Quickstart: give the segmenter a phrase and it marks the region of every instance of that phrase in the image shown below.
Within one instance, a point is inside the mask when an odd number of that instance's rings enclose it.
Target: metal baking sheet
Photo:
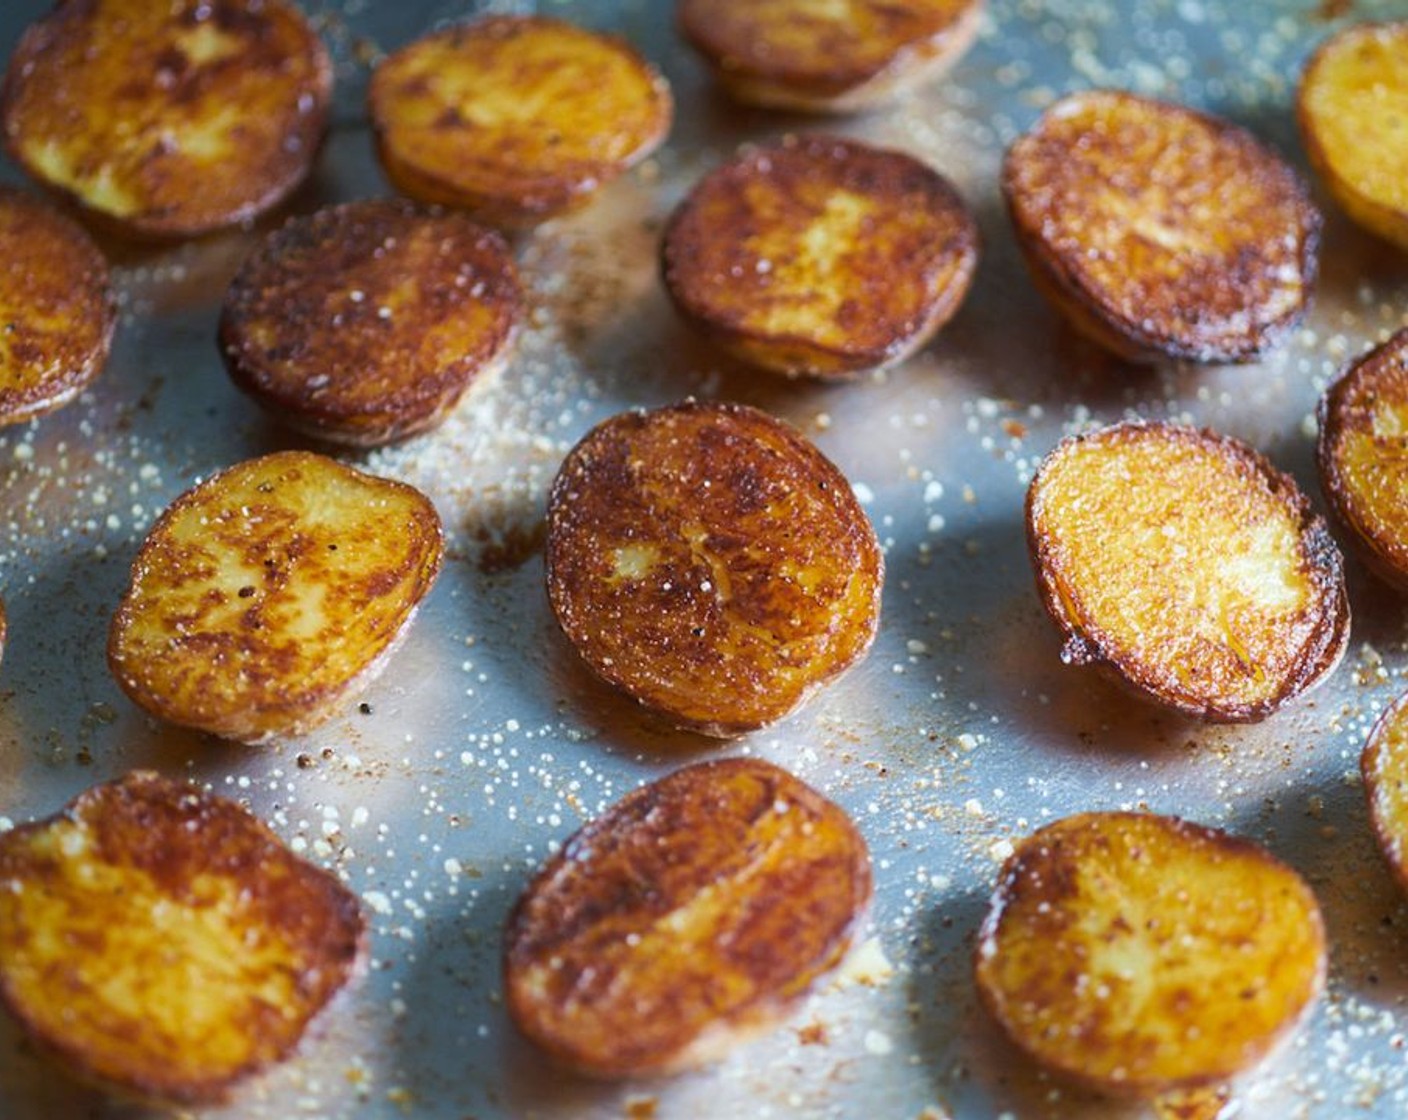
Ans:
[[[1408,606],[1349,563],[1354,632],[1347,661],[1322,689],[1257,726],[1211,728],[1159,712],[1058,661],[1058,640],[1035,598],[1020,521],[1025,486],[1038,459],[1066,432],[1128,415],[1189,420],[1250,440],[1318,497],[1312,463],[1314,401],[1345,361],[1408,321],[1408,258],[1358,232],[1328,203],[1318,300],[1302,329],[1264,363],[1241,367],[1131,369],[1073,337],[1031,288],[1000,207],[995,178],[1002,148],[1060,93],[1096,85],[1121,86],[1207,108],[1244,124],[1305,168],[1290,109],[1296,73],[1315,42],[1349,21],[1408,15],[1404,0],[989,0],[980,40],[945,82],[878,114],[832,122],[738,109],[721,99],[675,33],[665,0],[565,1],[538,8],[628,37],[662,68],[676,91],[678,118],[668,146],[585,211],[515,241],[533,312],[517,358],[502,379],[470,397],[437,433],[351,461],[419,485],[434,498],[449,528],[453,556],[406,645],[364,699],[312,736],[253,750],[152,723],[121,695],[104,666],[105,631],[134,552],[157,512],[195,480],[230,462],[297,442],[230,387],[213,345],[218,301],[239,260],[270,225],[160,250],[109,246],[123,313],[109,370],[75,405],[32,424],[0,430],[0,576],[12,629],[0,676],[0,827],[49,813],[88,785],[140,766],[188,777],[246,802],[291,845],[339,873],[364,899],[374,930],[369,974],[324,1016],[296,1059],[248,1084],[220,1115],[236,1118],[894,1117],[908,1119],[1144,1116],[1045,1079],[1001,1041],[976,1005],[968,959],[998,864],[1014,840],[1049,820],[1082,809],[1146,805],[1264,841],[1308,876],[1322,901],[1334,950],[1328,991],[1302,1033],[1236,1088],[1243,1117],[1400,1117],[1408,1106],[1408,912],[1371,843],[1356,764],[1368,724],[1408,683]],[[694,396],[739,399],[783,415],[815,440],[851,478],[888,551],[881,634],[866,661],[783,724],[724,746],[667,731],[588,676],[555,630],[543,591],[539,534],[545,489],[565,451],[595,422],[624,408]],[[558,1074],[513,1032],[500,1005],[499,930],[511,902],[553,846],[630,788],[687,761],[749,752],[784,765],[847,807],[871,844],[878,889],[866,943],[855,962],[778,1029],[699,1074],[616,1087]],[[742,144],[827,127],[914,152],[950,176],[978,215],[985,253],[970,300],[934,344],[899,368],[839,388],[781,382],[731,364],[676,323],[658,283],[654,255],[661,221],[695,179]],[[373,158],[362,101],[368,65],[381,52],[481,9],[466,2],[336,0],[310,6],[339,60],[336,119],[314,180],[291,209],[391,192]],[[0,1114],[10,1120],[143,1115],[53,1075],[0,1019]],[[49,6],[42,0],[4,0],[0,52]]]

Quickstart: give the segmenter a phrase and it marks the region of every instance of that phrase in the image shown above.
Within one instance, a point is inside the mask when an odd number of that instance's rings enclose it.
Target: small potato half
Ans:
[[[689,766],[630,794],[572,837],[530,884],[508,920],[504,951],[505,997],[509,1013],[522,1032],[565,1065],[594,1076],[612,1078],[670,1073],[711,1060],[743,1036],[771,1026],[849,947],[872,896],[867,845],[844,811],[780,768],[756,759],[730,759]]]
[[[884,563],[875,533],[842,473],[795,430],[761,411],[737,405],[693,401],[648,412],[626,412],[597,425],[569,454],[550,488],[545,571],[549,598],[560,627],[593,671],[678,726],[717,737],[737,735],[780,719],[866,653],[877,631]]]
[[[775,108],[832,113],[854,112],[884,104],[905,90],[938,78],[967,50],[977,34],[982,8],[982,0],[910,0],[902,4],[878,0],[848,0],[842,3],[818,3],[814,0],[678,0],[678,23],[685,38],[709,63],[722,87],[739,102]]]
[[[1302,74],[1297,97],[1298,122],[1311,163],[1341,208],[1364,229],[1408,251],[1408,21],[1389,23],[1364,23],[1347,27],[1319,46]]]
[[[0,1000],[32,1042],[79,1077],[126,1096],[168,1105],[202,1105],[222,1103],[237,1082],[292,1052],[313,1018],[356,972],[363,951],[364,923],[357,898],[331,875],[293,856],[265,826],[239,805],[152,773],[137,772],[87,791],[56,816],[0,834]]]
[[[1404,890],[1408,892],[1408,696],[1400,696],[1376,721],[1367,738],[1361,757],[1361,771],[1371,821],[1377,842],[1391,871]]]
[[[1066,440],[1045,458],[1029,487],[1026,506],[1027,535],[1042,602],[1065,636],[1063,661],[1105,666],[1141,694],[1193,716],[1216,721],[1255,721],[1324,679],[1338,665],[1347,643],[1350,617],[1340,554],[1324,523],[1292,480],[1243,443],[1213,433],[1162,423],[1125,422]]]
[[[1252,842],[1170,817],[1125,812],[1086,813],[1057,821],[1023,840],[1004,866],[974,953],[977,987],[984,1004],[1014,1043],[1042,1065],[1101,1092],[1145,1097],[1222,1082],[1260,1060],[1300,1021],[1323,987],[1327,964],[1325,930],[1315,896],[1298,874]]]
[[[1382,577],[1402,590],[1408,590],[1408,332],[1405,328],[1355,362],[1327,389],[1318,406],[1317,460],[1322,489],[1336,517],[1363,558]]]
[[[1056,103],[1007,151],[1001,185],[1018,240],[1037,284],[1078,330],[1129,361],[1155,361],[1169,357],[1204,362],[1250,362],[1274,345],[1304,315],[1316,274],[1321,218],[1300,178],[1279,156],[1238,126],[1178,105],[1111,90],[1075,93]]]
[[[296,451],[273,454],[227,468],[178,497],[156,522],[133,563],[131,581],[111,624],[107,657],[115,678],[134,703],[171,722],[251,744],[304,732],[331,717],[378,672],[403,635],[439,571],[443,554],[442,526],[430,499],[406,484],[373,477],[316,454]]]
[[[155,239],[193,236],[249,219],[279,203],[309,174],[324,131],[333,82],[329,54],[298,9],[281,0],[88,0],[60,4],[25,32],[10,61],[0,102],[7,151],[29,175],[81,206],[98,224],[119,234]]]
[[[928,342],[958,309],[970,286],[978,261],[978,229],[960,195],[943,176],[907,154],[837,137],[814,135],[752,150],[706,176],[674,211],[661,242],[663,275],[669,295],[684,319],[741,360],[779,373],[841,379],[900,361]]]

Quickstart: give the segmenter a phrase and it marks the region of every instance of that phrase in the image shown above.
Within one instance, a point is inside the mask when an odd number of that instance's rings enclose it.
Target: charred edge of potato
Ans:
[[[502,962],[506,1008],[519,1031],[559,1064],[590,1077],[608,1079],[674,1074],[715,1061],[747,1039],[774,1027],[849,950],[867,915],[873,888],[867,843],[842,809],[780,767],[755,759],[733,758],[691,765],[633,791],[571,837],[522,892],[505,925]],[[583,996],[575,979],[565,992],[534,976],[546,966],[550,976],[581,972],[581,982],[608,983],[600,998]],[[652,978],[649,967],[660,962],[650,940],[677,959]],[[579,1003],[588,1021],[574,1020],[574,1003]],[[803,818],[800,824],[777,824],[789,814]],[[620,994],[624,985],[636,985],[627,1001]]]
[[[294,218],[266,239],[237,272],[223,302],[218,335],[225,367],[235,385],[284,425],[314,437],[350,446],[373,447],[403,440],[438,427],[470,390],[485,386],[507,366],[522,320],[523,296],[510,250],[502,236],[459,215],[397,201],[366,201],[325,209],[305,218]],[[435,307],[452,302],[460,312],[470,303],[489,312],[489,320],[472,329],[466,318]],[[439,231],[440,256],[426,261],[422,236]],[[431,331],[442,341],[435,361],[421,358]],[[373,396],[355,391],[362,381],[380,382],[382,390]],[[389,287],[400,303],[396,309],[376,306]],[[416,297],[402,300],[398,289],[414,280]],[[452,337],[446,337],[455,322],[464,324]],[[386,269],[387,258],[406,267]]]
[[[803,68],[770,70],[763,66],[750,64],[715,41],[709,30],[710,5],[685,1],[677,7],[677,25],[682,36],[707,62],[715,79],[736,102],[757,107],[830,115],[856,114],[885,106],[909,91],[937,81],[955,65],[976,39],[981,23],[983,0],[972,0],[960,13],[956,20],[922,40],[898,44],[893,55],[879,67],[847,70],[835,59],[827,73]]]
[[[1371,825],[1379,851],[1402,891],[1408,892],[1408,694],[1400,696],[1378,717],[1367,736],[1360,758],[1360,770]]]
[[[1135,102],[1192,119],[1215,134],[1219,142],[1254,153],[1265,166],[1284,176],[1293,196],[1301,247],[1296,262],[1302,296],[1293,307],[1275,319],[1250,324],[1244,329],[1216,334],[1198,329],[1193,337],[1181,337],[1174,324],[1150,316],[1132,317],[1109,305],[1102,286],[1093,281],[1079,258],[1055,251],[1046,242],[1039,216],[1026,215],[1017,181],[1028,142],[1035,142],[1048,117],[1044,117],[1009,147],[1003,161],[999,187],[1021,251],[1036,287],[1065,317],[1076,331],[1124,360],[1137,364],[1153,364],[1170,359],[1201,363],[1253,363],[1275,347],[1305,316],[1317,278],[1323,218],[1303,180],[1280,156],[1245,129],[1226,120],[1181,105],[1121,94]]]
[[[1025,500],[1026,537],[1040,600],[1062,635],[1061,659],[1069,665],[1093,667],[1107,679],[1138,695],[1200,720],[1223,723],[1257,722],[1327,678],[1340,663],[1349,641],[1350,612],[1341,554],[1328,528],[1294,480],[1247,445],[1218,433],[1158,422],[1128,421],[1067,438],[1047,455],[1034,476]],[[1047,497],[1042,486],[1049,470],[1064,455],[1089,440],[1142,438],[1151,433],[1161,438],[1194,441],[1218,455],[1229,455],[1241,470],[1266,483],[1272,496],[1292,515],[1299,527],[1299,561],[1316,597],[1312,606],[1320,622],[1275,693],[1256,703],[1238,703],[1170,685],[1088,617],[1058,567],[1042,518]]]
[[[668,219],[660,242],[659,267],[666,292],[680,317],[724,351],[750,365],[786,376],[840,382],[899,364],[926,346],[958,311],[966,297],[978,265],[981,244],[977,225],[962,197],[943,175],[907,154],[838,137],[815,135],[753,152],[713,170],[682,200]],[[780,192],[790,192],[786,180],[803,174],[810,182],[834,173],[837,194],[848,190],[846,165],[836,166],[835,152],[845,151],[845,164],[867,163],[863,178],[870,200],[898,208],[911,184],[920,184],[929,197],[932,233],[942,232],[921,268],[927,292],[917,315],[891,316],[890,328],[879,345],[839,344],[793,331],[771,332],[742,325],[727,303],[720,304],[698,281],[701,245],[725,235],[732,238],[740,231],[711,229],[697,216],[710,200],[731,194],[742,196],[753,177],[773,178]],[[848,279],[867,293],[888,286],[890,277],[854,269]],[[942,286],[929,278],[952,263],[952,274]],[[814,174],[805,174],[807,161],[817,164]],[[741,216],[751,220],[752,209]]]
[[[1365,188],[1364,184],[1331,159],[1311,101],[1323,68],[1328,65],[1336,52],[1349,48],[1366,37],[1381,35],[1397,37],[1404,66],[1408,68],[1408,22],[1355,23],[1327,39],[1313,52],[1302,73],[1296,96],[1296,118],[1308,159],[1333,198],[1360,228],[1408,252],[1408,209],[1386,203]],[[1403,92],[1408,96],[1408,81],[1403,81]],[[1408,145],[1407,136],[1401,144]]]
[[[137,771],[86,790],[52,817],[20,825],[0,838],[0,868],[13,891],[28,871],[40,876],[39,887],[75,862],[91,870],[77,898],[92,894],[89,907],[112,909],[110,925],[130,938],[151,919],[151,912],[130,912],[144,897],[201,912],[229,904],[208,894],[221,879],[238,886],[241,912],[228,920],[249,923],[242,938],[249,953],[274,945],[298,959],[251,964],[243,955],[236,967],[296,972],[283,996],[294,1003],[276,1006],[250,993],[242,1040],[249,1052],[233,1064],[225,1053],[205,1064],[199,1049],[211,1042],[205,1033],[166,1032],[139,1009],[143,997],[170,1005],[159,993],[167,983],[191,984],[195,957],[171,961],[172,941],[125,962],[92,955],[105,947],[121,955],[129,944],[96,947],[82,928],[73,931],[65,962],[68,974],[43,981],[63,986],[53,994],[59,1015],[46,1014],[42,994],[26,993],[12,973],[24,955],[19,948],[0,959],[0,1001],[41,1055],[80,1081],[126,1100],[159,1108],[221,1105],[249,1078],[293,1056],[329,1005],[365,969],[368,931],[359,899],[331,873],[293,854],[267,826],[239,804],[148,771]],[[130,1009],[108,1001],[77,974],[81,967],[110,973],[121,964],[147,970]],[[92,836],[80,846],[60,844],[57,857],[27,853],[26,847],[54,829],[72,827]],[[71,1017],[85,1009],[107,1024],[75,1026]],[[239,1034],[238,1007],[228,1007],[225,1025]],[[128,880],[124,890],[102,885],[103,877]],[[50,883],[49,897],[66,888]],[[264,937],[252,940],[255,925]]]
[[[1329,965],[1324,920],[1312,889],[1297,872],[1256,842],[1178,818],[1131,811],[1094,811],[1056,821],[1023,839],[1003,866],[974,946],[972,964],[980,1002],[1014,1047],[1064,1080],[1110,1097],[1159,1100],[1216,1087],[1268,1057],[1305,1021],[1324,989]],[[1175,968],[1190,969],[1188,954],[1199,950],[1214,970],[1217,963],[1206,947],[1193,940],[1194,931],[1216,941],[1221,932],[1210,918],[1223,916],[1229,905],[1218,890],[1201,900],[1174,899],[1187,912],[1125,918],[1132,905],[1157,901],[1137,879],[1083,884],[1090,897],[1082,897],[1082,864],[1103,881],[1117,874],[1122,856],[1110,848],[1121,832],[1150,832],[1127,841],[1132,859],[1166,863],[1158,878],[1198,876],[1198,861],[1210,872],[1279,877],[1287,907],[1270,913],[1264,899],[1232,935],[1237,941],[1219,946],[1218,959],[1256,949],[1246,941],[1259,935],[1292,934],[1275,952],[1278,974],[1256,974],[1255,979],[1285,990],[1270,1009],[1249,1003],[1257,994],[1227,993],[1234,979],[1224,974],[1222,988],[1205,978],[1190,990],[1177,988],[1123,1010],[1137,1019],[1111,1018],[1108,1002],[1123,993],[1089,993],[1104,952],[1119,953],[1120,943],[1141,942],[1127,953],[1159,953],[1166,926],[1187,922],[1212,928],[1184,932],[1182,944],[1172,949]],[[1002,944],[1015,922],[1020,924],[1009,952],[1023,955],[1032,972],[1015,988],[1007,978]],[[1212,998],[1225,996],[1229,1006],[1205,1023],[1185,1022]],[[1180,1024],[1187,1040],[1182,1048],[1157,1039],[1157,1027]],[[1155,986],[1164,978],[1141,960],[1142,970],[1125,978]],[[1196,1048],[1221,1041],[1216,1051],[1195,1064]],[[1098,929],[1091,927],[1108,909],[1118,912]],[[1123,1046],[1128,1062],[1110,1062]]]
[[[1401,456],[1404,436],[1375,433],[1373,405],[1397,402],[1408,414],[1408,327],[1396,333],[1353,363],[1325,391],[1317,405],[1318,434],[1316,456],[1321,488],[1336,521],[1354,545],[1357,556],[1381,579],[1400,591],[1408,591],[1408,503],[1400,502],[1397,508],[1377,508],[1374,500],[1356,492],[1339,457],[1346,453],[1345,443],[1354,434],[1385,444],[1381,461],[1376,464],[1387,475]],[[1394,494],[1379,495],[1377,506],[1393,505]]]
[[[34,327],[22,309],[1,329],[0,353],[13,354],[16,336],[35,349],[31,363],[47,367],[34,385],[24,389],[8,376],[0,386],[0,426],[36,419],[69,403],[99,376],[107,362],[117,323],[117,306],[106,258],[84,228],[54,207],[19,190],[0,186],[0,211],[12,210],[28,222],[12,245],[6,263],[11,275],[31,279],[30,267],[53,271],[55,288],[62,279],[64,293],[48,292],[49,297],[62,301],[61,315],[72,325],[61,340],[25,338]],[[33,299],[37,290],[32,282],[26,291],[16,293],[22,301]],[[0,357],[0,370],[7,360]]]

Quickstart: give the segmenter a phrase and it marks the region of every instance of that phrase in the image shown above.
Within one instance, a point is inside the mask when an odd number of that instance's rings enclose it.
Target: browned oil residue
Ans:
[[[1354,0],[1321,0],[1317,13],[1318,18],[1328,21],[1339,18],[1350,13],[1354,6]]]

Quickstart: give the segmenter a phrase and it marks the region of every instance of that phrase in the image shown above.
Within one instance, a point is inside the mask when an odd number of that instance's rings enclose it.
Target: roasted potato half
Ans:
[[[1372,233],[1408,251],[1408,22],[1350,25],[1321,45],[1304,70],[1296,97],[1299,126],[1312,164],[1337,202],[1354,221]]]
[[[1408,439],[1408,329],[1404,329],[1351,365],[1325,392],[1318,407],[1317,459],[1322,489],[1334,513],[1367,563],[1386,580],[1408,591]]]
[[[441,522],[428,498],[408,485],[367,475],[320,455],[298,451],[278,453],[231,466],[178,497],[156,522],[133,563],[131,582],[113,619],[107,655],[114,677],[133,701],[161,719],[251,744],[300,733],[328,719],[378,672],[402,636],[438,573],[444,549]]]
[[[1304,315],[1316,273],[1321,219],[1298,175],[1276,154],[1233,124],[1179,106],[1117,91],[1075,93],[1054,104],[1008,151],[1003,167],[1002,188],[1017,237],[1038,286],[1081,332],[1129,361],[1154,361],[1167,357],[1204,362],[1252,361],[1271,347]]]
[[[1029,487],[1026,505],[1027,538],[1043,603],[1064,634],[1063,661],[1105,666],[1144,696],[1194,716],[1215,721],[1256,721],[1325,678],[1337,665],[1347,644],[1350,618],[1340,555],[1324,523],[1292,480],[1243,443],[1213,433],[1162,423],[1126,422],[1066,440],[1045,458]]]
[[[109,266],[87,232],[49,205],[18,190],[0,186],[0,253],[6,265],[0,272],[0,425],[26,421],[66,404],[98,376],[107,361],[116,321],[116,308],[110,290]]]
[[[148,238],[188,237],[244,221],[278,204],[308,175],[324,131],[332,87],[332,68],[326,48],[297,9],[279,0],[89,0],[60,4],[26,31],[11,58],[0,100],[0,116],[9,153],[29,175],[82,207],[97,223],[119,234]]]
[[[982,1001],[1011,1040],[1042,1065],[1102,1092],[1146,1096],[1219,1083],[1256,1063],[1300,1021],[1323,987],[1327,963],[1325,929],[1314,894],[1298,874],[1256,844],[1174,818],[1128,812],[1084,813],[1055,822],[1023,840],[1004,866],[974,953],[976,981]]]
[[[633,792],[572,837],[531,883],[508,919],[504,947],[505,1005],[520,1030],[560,1062],[588,1075],[616,1078],[668,1073],[708,1062],[746,1035],[771,1026],[849,947],[870,900],[872,885],[867,845],[843,810],[782,769],[752,758],[694,764]]]
[[[871,645],[878,623],[884,561],[872,527],[841,472],[795,430],[759,410],[729,404],[688,402],[652,411],[623,413],[595,427],[567,456],[549,492],[546,553],[547,587],[553,611],[567,637],[595,673],[680,727],[719,737],[740,734],[781,718],[799,706],[814,690],[856,662]]]
[[[908,155],[837,137],[810,136],[751,151],[705,177],[675,210],[662,241],[662,274],[671,298],[685,320],[745,362],[781,373],[841,378],[900,361],[928,341],[957,310],[970,285],[978,260],[978,229],[962,199],[944,177]]]
[[[395,200],[353,202],[292,220],[270,236],[242,266],[224,299],[219,335],[226,366],[234,382],[282,422],[320,438],[361,446],[377,445],[420,433],[438,425],[471,385],[505,364],[522,316],[522,295],[512,257],[503,238],[460,215],[423,211]]]
[[[1371,730],[1361,756],[1361,771],[1372,826],[1379,846],[1393,874],[1404,889],[1408,891],[1408,695],[1400,697],[1380,716]]]
[[[238,1081],[291,1053],[313,1018],[358,970],[365,926],[357,898],[330,874],[292,855],[271,831],[239,805],[149,772],[137,772],[88,790],[55,816],[0,835],[0,999],[30,1039],[78,1076],[124,1095],[175,1106],[221,1103]]]
[[[370,114],[381,164],[397,190],[422,201],[466,208],[490,223],[525,227],[586,203],[599,188],[648,155],[662,142],[672,122],[673,104],[665,79],[623,41],[545,17],[490,16],[418,39],[386,58],[373,73],[369,91]]]
[[[937,78],[965,52],[977,34],[982,8],[981,0],[913,0],[904,4],[875,0],[820,4],[813,0],[679,0],[677,11],[679,26],[686,40],[703,56],[726,91],[741,103],[814,112],[851,112],[881,105],[905,90]]]

